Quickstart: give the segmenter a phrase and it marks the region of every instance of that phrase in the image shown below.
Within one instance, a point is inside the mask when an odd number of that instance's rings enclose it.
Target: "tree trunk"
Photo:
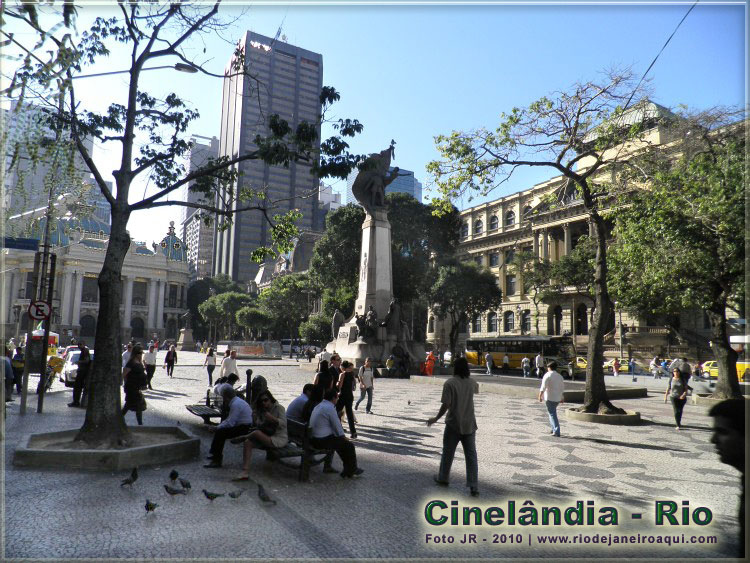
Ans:
[[[593,223],[597,246],[594,277],[595,305],[593,320],[589,330],[588,353],[588,362],[586,370],[586,384],[584,400],[584,405],[578,409],[583,412],[605,414],[624,414],[624,410],[614,407],[609,401],[605,385],[603,365],[604,361],[603,348],[604,329],[607,325],[610,313],[610,299],[608,294],[606,253],[607,249],[606,232],[606,226],[604,220],[595,210],[591,210],[591,219]]]
[[[121,412],[121,400],[120,389],[122,373],[121,366],[121,328],[120,307],[122,300],[122,288],[121,275],[123,263],[130,246],[130,238],[126,230],[129,214],[124,206],[113,206],[111,214],[112,222],[110,238],[103,266],[98,278],[99,294],[99,310],[96,331],[96,352],[87,385],[88,391],[88,404],[84,424],[75,438],[95,447],[99,446],[114,447],[129,445],[130,435]]]
[[[726,301],[720,300],[712,305],[707,312],[712,328],[711,346],[717,360],[718,372],[718,378],[712,397],[718,399],[742,398],[738,380],[736,365],[738,354],[729,344],[726,319]]]
[[[451,365],[454,363],[457,357],[456,352],[456,347],[460,324],[460,315],[458,320],[451,318],[451,328],[449,334],[449,342],[451,354]]]

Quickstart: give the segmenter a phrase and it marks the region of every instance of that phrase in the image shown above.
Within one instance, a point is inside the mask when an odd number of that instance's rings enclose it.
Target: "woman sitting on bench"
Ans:
[[[243,468],[242,473],[232,480],[239,481],[248,480],[253,447],[257,446],[265,448],[281,448],[288,444],[287,425],[286,416],[284,407],[276,401],[270,391],[264,389],[255,399],[253,407],[253,416],[256,429],[251,433],[244,443],[243,458]]]

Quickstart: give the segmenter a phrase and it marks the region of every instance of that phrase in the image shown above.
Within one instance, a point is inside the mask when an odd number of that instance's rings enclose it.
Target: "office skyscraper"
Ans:
[[[233,76],[232,59],[227,66],[223,89],[220,155],[231,158],[255,149],[254,137],[268,133],[268,116],[275,114],[288,121],[293,130],[303,121],[314,123],[320,111],[319,97],[322,86],[323,61],[322,55],[248,31],[239,44],[245,55],[245,65],[251,76]],[[274,200],[279,201],[269,215],[284,213],[291,209],[299,209],[303,216],[298,225],[302,231],[319,230],[316,219],[318,179],[310,175],[310,163],[291,163],[288,168],[265,165],[262,161],[248,160],[237,165],[240,176],[235,190],[246,188],[257,190],[267,188],[268,199],[243,202],[239,204],[259,204],[270,207]],[[250,255],[256,248],[270,243],[269,227],[261,213],[248,212],[235,215],[233,224],[222,232],[217,229],[214,249],[214,274],[225,273],[239,283],[254,279],[259,265],[251,262]]]
[[[417,199],[417,201],[422,202],[422,184],[415,177],[414,172],[403,169],[399,169],[399,176],[390,184],[386,187],[385,194],[399,192],[406,193]],[[352,192],[352,187],[359,170],[353,170],[347,178],[347,185],[344,204],[358,203]],[[389,173],[395,168],[389,167]]]

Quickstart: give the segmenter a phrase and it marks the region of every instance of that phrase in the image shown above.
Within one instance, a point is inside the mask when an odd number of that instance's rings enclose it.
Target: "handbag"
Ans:
[[[259,430],[268,436],[272,436],[276,431],[278,427],[278,423],[276,422],[266,420],[258,426],[258,430]]]

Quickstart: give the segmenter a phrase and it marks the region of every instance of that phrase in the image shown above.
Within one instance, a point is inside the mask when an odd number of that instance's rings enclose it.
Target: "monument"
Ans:
[[[353,317],[342,323],[333,320],[334,340],[327,345],[328,352],[335,351],[343,358],[362,366],[366,357],[371,357],[383,363],[392,353],[403,365],[418,362],[424,358],[424,349],[422,345],[409,340],[407,331],[403,330],[399,304],[393,295],[391,252],[391,229],[385,205],[385,188],[398,177],[398,167],[389,173],[391,160],[394,156],[394,142],[389,148],[369,156],[362,165],[352,187],[352,193],[365,210],[366,214],[362,227],[362,238],[358,290]]]
[[[193,334],[191,326],[192,313],[189,311],[182,316],[185,322],[185,328],[181,329],[176,349],[182,351],[195,351],[196,345],[193,338]]]

